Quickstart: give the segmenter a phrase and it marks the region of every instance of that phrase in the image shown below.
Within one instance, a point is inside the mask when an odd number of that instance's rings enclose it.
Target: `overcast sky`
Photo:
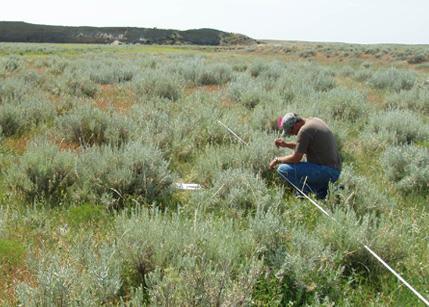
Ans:
[[[0,21],[23,21],[42,24],[78,26],[121,26],[166,28],[183,30],[198,28],[213,28],[229,32],[241,33],[257,39],[267,39],[370,43],[420,43],[429,44],[429,0],[259,0],[133,0],[3,0],[1,4]]]

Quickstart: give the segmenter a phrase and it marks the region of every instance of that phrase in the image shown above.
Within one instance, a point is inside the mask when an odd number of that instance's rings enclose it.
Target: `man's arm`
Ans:
[[[283,157],[278,157],[270,162],[269,167],[272,171],[277,164],[288,163],[296,163],[300,162],[304,154],[299,152],[295,152],[291,154]]]
[[[282,147],[286,148],[295,149],[296,145],[296,143],[294,142],[285,142],[282,138],[278,138],[275,140],[275,144],[277,148]]]

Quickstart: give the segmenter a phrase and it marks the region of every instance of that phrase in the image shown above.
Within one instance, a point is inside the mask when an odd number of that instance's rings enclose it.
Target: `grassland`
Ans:
[[[49,306],[233,305],[282,306],[320,305],[327,306],[412,306],[420,304],[418,299],[367,253],[360,242],[368,244],[425,296],[429,298],[429,140],[429,46],[331,44],[292,42],[271,42],[263,45],[239,47],[55,45],[51,44],[0,44],[0,305]],[[307,202],[293,197],[291,192],[267,166],[274,156],[288,153],[274,148],[276,117],[290,111],[324,119],[335,133],[341,148],[343,171],[339,182],[331,188],[330,197],[320,202],[340,223],[333,223]],[[206,187],[201,191],[188,192],[175,190],[174,182],[197,182]],[[218,119],[229,126],[250,145],[244,146],[218,123]]]

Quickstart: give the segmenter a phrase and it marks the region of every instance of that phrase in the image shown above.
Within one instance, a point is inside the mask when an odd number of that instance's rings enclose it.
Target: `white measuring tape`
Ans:
[[[176,189],[181,190],[200,190],[204,188],[199,184],[193,183],[192,183],[175,183],[175,185]]]

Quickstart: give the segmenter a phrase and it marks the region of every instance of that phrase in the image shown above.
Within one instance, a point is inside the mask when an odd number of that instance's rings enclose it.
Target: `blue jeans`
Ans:
[[[314,193],[319,198],[326,198],[329,182],[334,182],[338,180],[340,174],[339,170],[327,166],[306,162],[299,162],[301,163],[281,164],[278,166],[277,171],[282,179],[287,182],[288,180],[300,189],[306,194],[310,192]]]

